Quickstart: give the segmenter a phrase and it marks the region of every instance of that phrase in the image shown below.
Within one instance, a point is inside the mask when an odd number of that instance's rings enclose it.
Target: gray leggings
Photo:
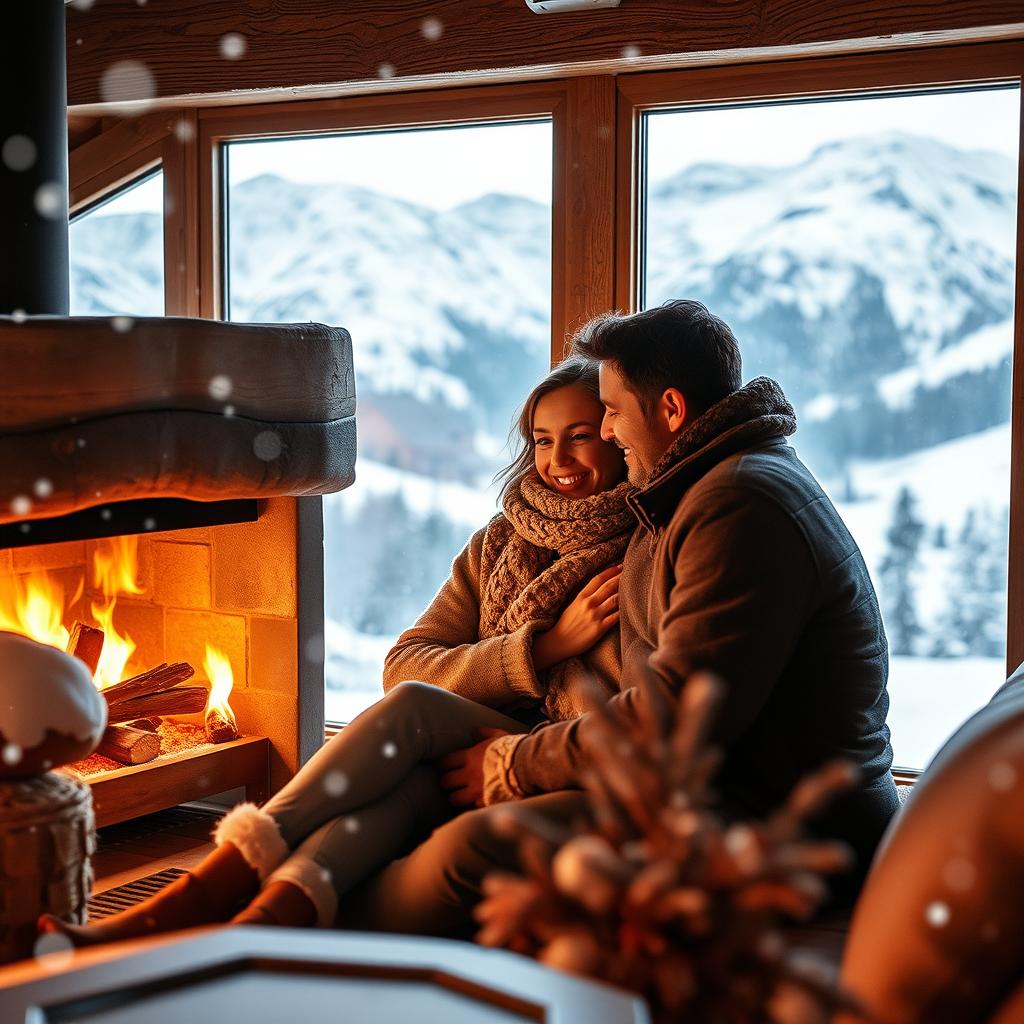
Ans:
[[[263,808],[276,822],[294,858],[310,860],[329,873],[338,896],[401,854],[411,840],[451,818],[455,812],[429,763],[451,752],[476,744],[482,727],[519,733],[527,730],[523,724],[499,712],[430,684],[411,681],[399,684],[323,746]]]

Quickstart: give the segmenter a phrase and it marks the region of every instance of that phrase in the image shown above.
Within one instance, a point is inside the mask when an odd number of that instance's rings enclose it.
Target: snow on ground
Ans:
[[[944,742],[968,717],[985,704],[1006,678],[1005,663],[1000,659],[975,658],[941,659],[902,657],[891,658],[889,690],[890,702],[889,722],[894,752],[894,766],[921,769],[925,767]]]
[[[371,704],[383,696],[382,679],[384,659],[394,642],[392,637],[368,635],[329,619],[325,623],[325,719],[331,722],[348,722]]]
[[[842,487],[826,482],[826,489],[861,549],[875,585],[879,588],[879,570],[886,551],[886,532],[892,520],[894,506],[901,487],[908,486],[918,500],[917,514],[927,525],[926,538],[921,550],[922,565],[918,579],[919,612],[926,625],[946,603],[954,546],[969,509],[987,506],[995,516],[1008,506],[1010,473],[1010,425],[1005,424],[895,459],[856,462],[851,469],[851,479],[858,501],[842,502],[835,499]],[[945,524],[949,549],[934,548],[932,538],[938,524]],[[794,442],[799,454],[799,432]]]

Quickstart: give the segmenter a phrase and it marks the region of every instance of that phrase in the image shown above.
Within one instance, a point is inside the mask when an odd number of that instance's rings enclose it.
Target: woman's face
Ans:
[[[543,396],[534,407],[532,428],[535,466],[543,482],[554,491],[575,498],[585,498],[615,486],[624,478],[625,468],[621,453],[615,445],[600,438],[600,429],[604,410],[600,402],[579,385],[572,384],[562,387]]]

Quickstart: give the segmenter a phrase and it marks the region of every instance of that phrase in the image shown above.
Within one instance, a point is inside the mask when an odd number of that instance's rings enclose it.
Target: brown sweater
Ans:
[[[383,682],[385,691],[405,680],[415,679],[439,686],[482,704],[504,710],[542,705],[547,719],[559,721],[579,713],[595,699],[605,700],[618,690],[621,671],[618,628],[612,630],[580,658],[564,662],[539,676],[533,665],[532,650],[534,633],[552,625],[562,608],[550,608],[550,618],[530,621],[511,633],[480,639],[480,593],[486,581],[482,576],[481,558],[489,525],[475,533],[453,564],[451,575],[416,623],[401,635],[385,659]]]

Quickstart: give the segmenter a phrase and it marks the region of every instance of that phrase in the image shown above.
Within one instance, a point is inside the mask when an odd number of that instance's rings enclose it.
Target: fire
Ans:
[[[233,671],[229,658],[219,649],[207,642],[203,664],[204,670],[211,684],[211,689],[205,713],[207,721],[213,715],[218,715],[233,728],[237,728],[235,717],[229,703],[228,698],[233,687]]]
[[[118,594],[138,594],[143,592],[137,583],[137,537],[118,537],[101,542],[94,555],[93,584],[103,595],[103,600],[91,602],[91,612],[97,626],[104,630],[105,638],[102,655],[94,677],[97,686],[101,689],[120,681],[126,664],[136,646],[130,638],[117,632],[112,621]],[[42,572],[34,572],[22,578],[16,575],[8,579],[0,589],[0,629],[12,631],[63,650],[67,648],[70,632],[63,622],[65,609],[78,601],[84,591],[84,579],[80,581],[70,601],[66,600],[64,588],[58,577]]]
[[[12,578],[9,586],[0,591],[0,629],[19,633],[37,641],[63,649],[67,646],[70,634],[62,622],[62,616],[65,605],[63,584],[45,573],[35,572],[22,579],[16,576]],[[72,601],[77,600],[82,588],[82,583]]]
[[[91,603],[91,612],[97,624],[104,632],[104,643],[101,657],[94,677],[98,687],[103,689],[122,680],[125,666],[137,646],[128,636],[119,634],[113,623],[113,614],[118,594],[140,594],[142,590],[137,583],[137,538],[132,536],[110,538],[104,547],[97,548],[93,564],[93,586],[104,595],[104,601]]]

